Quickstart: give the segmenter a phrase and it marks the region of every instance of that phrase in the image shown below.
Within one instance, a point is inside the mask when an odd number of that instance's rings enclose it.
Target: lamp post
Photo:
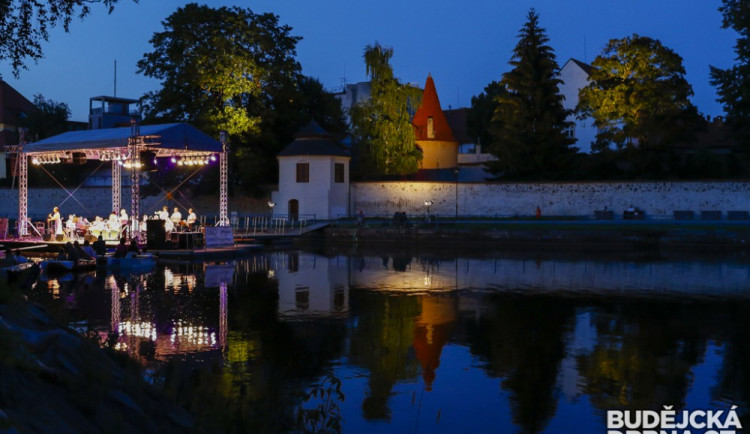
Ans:
[[[424,204],[427,209],[427,220],[429,223],[430,219],[430,208],[433,203],[431,200],[428,200],[424,202]]]
[[[458,167],[454,169],[455,181],[455,214],[456,220],[458,217],[458,210],[459,206],[458,197],[458,187],[459,173],[459,169]]]
[[[273,215],[273,211],[276,204],[276,203],[270,200],[267,203],[270,208],[271,212],[272,217]]]

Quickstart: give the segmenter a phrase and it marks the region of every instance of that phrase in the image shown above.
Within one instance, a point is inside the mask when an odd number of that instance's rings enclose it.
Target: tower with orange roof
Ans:
[[[420,107],[416,112],[412,121],[415,130],[416,142],[422,151],[423,157],[419,169],[444,169],[457,167],[458,151],[458,142],[455,138],[441,107],[432,77],[428,74]]]

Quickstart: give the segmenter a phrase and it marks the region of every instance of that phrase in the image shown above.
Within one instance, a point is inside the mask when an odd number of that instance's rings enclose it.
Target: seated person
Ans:
[[[125,238],[120,238],[120,241],[118,245],[115,250],[113,257],[118,258],[124,258],[126,255],[128,251],[128,247],[125,242]]]
[[[79,258],[79,259],[86,260],[90,260],[94,258],[84,251],[79,242],[77,240],[73,242],[73,247],[77,254]]]
[[[76,249],[74,247],[71,242],[67,242],[65,245],[65,251],[67,256],[67,260],[71,261],[76,262],[80,259],[80,255]]]
[[[5,252],[5,257],[4,257],[2,262],[0,265],[3,267],[8,267],[12,266],[17,265],[17,263],[14,255],[12,251],[9,247],[6,247]]]
[[[83,250],[89,257],[94,258],[98,255],[97,254],[93,247],[91,245],[89,241],[90,240],[85,240],[82,248]]]
[[[97,240],[93,243],[92,247],[96,254],[101,256],[106,254],[106,244],[104,240],[102,235],[99,235]]]
[[[140,250],[136,239],[132,239],[129,247],[127,251],[127,257],[134,257],[140,254]]]

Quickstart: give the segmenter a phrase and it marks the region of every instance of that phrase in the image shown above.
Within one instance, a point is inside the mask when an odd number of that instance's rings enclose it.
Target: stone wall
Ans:
[[[727,211],[750,211],[750,182],[580,182],[558,183],[467,183],[435,182],[361,182],[352,184],[350,212],[354,215],[361,209],[366,215],[390,215],[398,211],[419,215],[426,211],[425,201],[432,201],[431,213],[447,216],[460,215],[491,216],[531,216],[539,206],[544,215],[575,216],[592,215],[595,210],[608,209],[614,211],[616,216],[631,205],[641,209],[651,216],[672,216],[674,210],[691,210],[697,214],[706,210],[720,210],[726,215]]]

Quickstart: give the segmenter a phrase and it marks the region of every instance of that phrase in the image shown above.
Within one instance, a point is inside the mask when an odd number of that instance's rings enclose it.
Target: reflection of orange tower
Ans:
[[[441,169],[457,167],[458,143],[454,137],[452,131],[442,110],[440,104],[432,77],[428,75],[425,86],[421,104],[412,121],[414,127],[417,146],[421,148],[423,156],[420,166],[421,169]]]
[[[432,297],[428,296],[421,299],[421,314],[416,320],[413,344],[416,356],[422,367],[422,374],[426,390],[430,391],[436,375],[435,371],[439,366],[442,349],[450,337],[457,315],[456,300],[452,297]]]

